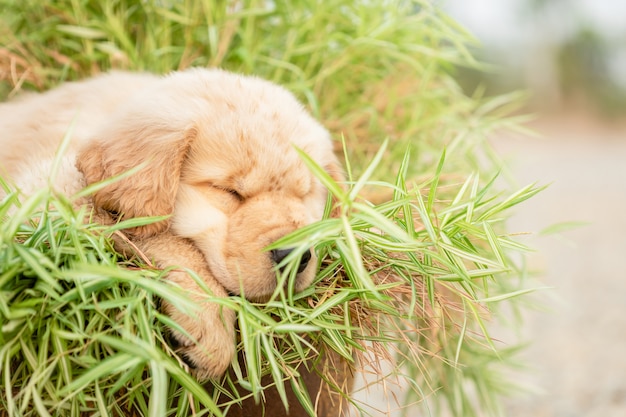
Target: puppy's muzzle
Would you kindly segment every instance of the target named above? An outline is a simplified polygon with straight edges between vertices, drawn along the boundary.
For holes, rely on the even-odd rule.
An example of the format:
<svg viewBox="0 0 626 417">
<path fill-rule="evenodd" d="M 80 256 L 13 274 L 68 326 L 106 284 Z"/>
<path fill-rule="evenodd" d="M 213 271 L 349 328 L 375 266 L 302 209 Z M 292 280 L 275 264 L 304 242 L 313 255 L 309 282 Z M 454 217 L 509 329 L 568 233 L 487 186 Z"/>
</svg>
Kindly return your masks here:
<svg viewBox="0 0 626 417">
<path fill-rule="evenodd" d="M 295 249 L 289 248 L 287 249 L 275 249 L 271 251 L 271 257 L 274 263 L 278 265 Z M 298 267 L 297 272 L 299 273 L 303 272 L 306 268 L 312 256 L 310 250 L 308 250 L 302 254 Z M 281 274 L 285 269 L 285 265 L 279 267 Z"/>
</svg>

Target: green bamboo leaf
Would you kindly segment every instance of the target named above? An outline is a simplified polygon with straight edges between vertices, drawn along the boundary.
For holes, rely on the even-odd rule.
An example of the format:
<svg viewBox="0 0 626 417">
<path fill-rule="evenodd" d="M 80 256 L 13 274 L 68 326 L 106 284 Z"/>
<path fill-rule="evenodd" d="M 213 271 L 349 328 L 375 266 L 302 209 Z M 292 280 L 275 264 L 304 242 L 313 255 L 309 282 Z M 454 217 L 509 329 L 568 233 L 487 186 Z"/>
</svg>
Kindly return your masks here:
<svg viewBox="0 0 626 417">
<path fill-rule="evenodd" d="M 72 25 L 57 25 L 56 29 L 61 32 L 81 38 L 93 40 L 94 39 L 101 39 L 107 37 L 106 33 L 102 31 L 97 29 L 80 26 Z"/>
<path fill-rule="evenodd" d="M 380 163 L 386 150 L 388 143 L 387 139 L 381 143 L 380 147 L 372 159 L 370 163 L 366 168 L 363 173 L 350 189 L 348 197 L 350 201 L 354 201 L 357 197 L 363 188 L 367 183 Z"/>
<path fill-rule="evenodd" d="M 415 193 L 416 199 L 418 206 L 416 209 L 419 215 L 419 218 L 428 234 L 431 242 L 436 242 L 439 240 L 433 224 L 430 217 L 429 212 L 428 212 L 423 198 L 418 189 Z"/>
<path fill-rule="evenodd" d="M 339 184 L 321 167 L 314 161 L 312 160 L 310 156 L 300 149 L 296 148 L 296 150 L 300 157 L 307 166 L 313 173 L 331 193 L 333 195 L 342 201 L 346 200 L 345 194 Z"/>
<path fill-rule="evenodd" d="M 274 382 L 274 386 L 278 393 L 283 405 L 288 412 L 289 409 L 289 403 L 283 380 L 283 373 L 276 357 L 281 355 L 271 346 L 268 335 L 261 334 L 260 337 L 263 348 L 267 359 L 269 363 L 269 368 Z"/>
<path fill-rule="evenodd" d="M 257 359 L 259 354 L 257 347 L 257 341 L 255 340 L 255 336 L 251 331 L 247 318 L 245 314 L 239 314 L 238 318 L 241 340 L 245 354 L 247 376 L 246 381 L 249 387 L 245 387 L 253 393 L 255 401 L 259 401 L 259 395 L 260 389 L 259 385 L 260 381 L 259 366 Z M 246 309 L 241 311 L 247 311 Z"/>
<path fill-rule="evenodd" d="M 506 210 L 523 202 L 544 190 L 547 186 L 538 187 L 534 184 L 531 184 L 514 193 L 503 201 L 500 202 L 492 206 L 479 216 L 478 221 L 483 221 L 489 219 L 498 214 Z"/>
<path fill-rule="evenodd" d="M 62 289 L 59 283 L 49 270 L 54 268 L 51 261 L 41 253 L 33 249 L 19 245 L 15 245 L 14 249 L 17 253 L 24 261 L 28 267 L 35 273 L 38 279 L 37 285 L 40 285 L 50 296 L 59 297 L 59 293 Z"/>
<path fill-rule="evenodd" d="M 507 267 L 506 257 L 503 251 L 502 246 L 500 242 L 500 238 L 498 237 L 490 224 L 484 221 L 483 227 L 489 244 L 491 248 L 491 251 L 496 258 L 498 262 L 503 268 Z"/>
<path fill-rule="evenodd" d="M 462 259 L 481 265 L 489 267 L 496 269 L 501 269 L 502 265 L 496 260 L 495 261 L 479 255 L 477 254 L 471 253 L 459 248 L 451 243 L 444 243 L 443 241 L 439 243 L 439 247 L 448 253 L 455 255 Z"/>
<path fill-rule="evenodd" d="M 440 158 L 433 178 L 431 182 L 429 191 L 428 195 L 427 206 L 427 211 L 432 212 L 434 202 L 439 183 L 439 181 L 443 168 L 446 156 L 446 151 L 444 147 Z"/>
<path fill-rule="evenodd" d="M 59 390 L 60 397 L 72 397 L 78 394 L 82 388 L 98 380 L 115 373 L 119 373 L 129 369 L 141 366 L 145 361 L 144 359 L 128 353 L 118 353 L 103 360 L 98 364 L 92 368 L 82 373 L 79 377 L 74 379 L 71 383 Z"/>
<path fill-rule="evenodd" d="M 292 391 L 298 399 L 299 403 L 304 409 L 311 417 L 315 417 L 315 410 L 306 386 L 303 381 L 301 377 L 296 378 L 291 378 L 290 380 Z"/>
<path fill-rule="evenodd" d="M 276 325 L 271 329 L 276 333 L 312 333 L 317 332 L 323 330 L 318 326 L 308 324 L 290 323 L 281 324 Z"/>
<path fill-rule="evenodd" d="M 583 227 L 590 225 L 590 222 L 574 221 L 569 222 L 562 222 L 551 225 L 543 229 L 538 234 L 544 236 L 550 235 L 559 234 L 577 229 Z"/>
<path fill-rule="evenodd" d="M 164 216 L 136 217 L 120 221 L 113 225 L 107 227 L 105 231 L 106 234 L 111 234 L 116 231 L 125 229 L 129 229 L 143 226 L 156 223 L 167 220 L 172 216 L 168 215 L 165 215 Z"/>
<path fill-rule="evenodd" d="M 149 364 L 151 372 L 152 384 L 148 413 L 149 417 L 159 417 L 167 414 L 167 399 L 168 383 L 169 379 L 165 368 L 155 360 L 151 360 Z"/>
<path fill-rule="evenodd" d="M 464 210 L 467 213 L 466 218 L 472 219 L 473 201 L 478 183 L 478 174 L 473 173 L 467 177 L 467 178 L 455 196 L 451 204 L 439 212 L 439 214 L 442 218 L 440 226 L 444 230 L 449 223 L 453 213 L 459 213 L 457 216 L 461 215 Z M 470 198 L 470 202 L 461 202 L 471 183 L 475 185 L 472 189 L 472 195 Z"/>
<path fill-rule="evenodd" d="M 487 298 L 477 299 L 476 302 L 483 303 L 493 303 L 500 302 L 514 298 L 534 292 L 544 290 L 551 289 L 551 287 L 537 287 L 533 288 L 523 289 L 507 293 L 489 297 Z"/>
</svg>

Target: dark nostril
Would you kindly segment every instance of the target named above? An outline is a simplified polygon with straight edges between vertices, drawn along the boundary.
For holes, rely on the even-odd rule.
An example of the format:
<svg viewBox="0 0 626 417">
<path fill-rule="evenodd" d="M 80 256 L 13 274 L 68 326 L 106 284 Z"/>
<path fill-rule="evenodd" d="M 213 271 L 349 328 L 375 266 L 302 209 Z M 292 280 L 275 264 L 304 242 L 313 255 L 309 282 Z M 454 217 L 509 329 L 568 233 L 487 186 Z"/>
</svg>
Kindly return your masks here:
<svg viewBox="0 0 626 417">
<path fill-rule="evenodd" d="M 291 249 L 275 249 L 271 251 L 272 260 L 277 264 L 279 264 L 294 250 L 290 248 Z M 307 250 L 302 254 L 299 265 L 297 271 L 299 273 L 303 272 L 306 268 L 311 258 L 311 251 Z M 279 271 L 284 272 L 284 266 L 281 266 Z"/>
<path fill-rule="evenodd" d="M 280 264 L 293 250 L 294 249 L 275 249 L 271 251 L 272 259 L 276 264 Z"/>
<path fill-rule="evenodd" d="M 307 251 L 303 253 L 300 262 L 298 269 L 298 273 L 299 273 L 303 272 L 306 268 L 311 258 L 311 252 L 312 251 L 308 250 Z"/>
</svg>

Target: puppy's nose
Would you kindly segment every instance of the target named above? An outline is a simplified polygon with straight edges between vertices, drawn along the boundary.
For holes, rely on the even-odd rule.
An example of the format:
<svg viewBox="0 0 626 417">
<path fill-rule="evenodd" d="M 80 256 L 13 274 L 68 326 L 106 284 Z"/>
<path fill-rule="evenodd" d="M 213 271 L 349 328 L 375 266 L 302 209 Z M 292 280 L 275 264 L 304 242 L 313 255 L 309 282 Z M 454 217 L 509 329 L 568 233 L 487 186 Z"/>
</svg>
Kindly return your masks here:
<svg viewBox="0 0 626 417">
<path fill-rule="evenodd" d="M 271 251 L 272 260 L 278 265 L 283 260 L 294 250 L 290 248 L 288 249 L 275 249 Z M 312 251 L 308 250 L 303 253 L 298 267 L 297 272 L 299 273 L 303 272 L 306 268 L 311 258 L 311 252 Z M 281 266 L 279 271 L 284 272 L 284 266 Z"/>
</svg>

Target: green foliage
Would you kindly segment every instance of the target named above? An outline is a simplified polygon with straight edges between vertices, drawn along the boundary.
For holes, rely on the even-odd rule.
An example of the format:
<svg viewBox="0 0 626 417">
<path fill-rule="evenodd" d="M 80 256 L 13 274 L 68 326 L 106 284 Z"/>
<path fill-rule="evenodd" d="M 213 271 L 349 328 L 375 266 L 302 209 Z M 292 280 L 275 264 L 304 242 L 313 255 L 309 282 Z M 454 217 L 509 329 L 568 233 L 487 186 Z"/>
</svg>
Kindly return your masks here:
<svg viewBox="0 0 626 417">
<path fill-rule="evenodd" d="M 160 323 L 168 320 L 155 309 L 155 298 L 162 297 L 184 309 L 188 302 L 182 292 L 158 280 L 160 272 L 143 269 L 139 273 L 120 264 L 101 226 L 83 224 L 84 213 L 75 213 L 69 201 L 43 190 L 20 204 L 14 191 L 1 202 L 0 211 L 3 219 L 0 237 L 0 369 L 2 391 L 0 395 L 0 416 L 4 410 L 9 416 L 30 415 L 75 415 L 86 410 L 122 415 L 127 402 L 138 403 L 146 415 L 165 415 L 166 400 L 171 402 L 178 386 L 194 393 L 197 400 L 216 410 L 212 400 L 166 351 Z M 156 399 L 147 404 L 146 398 Z M 145 373 L 151 374 L 146 382 Z"/>
<path fill-rule="evenodd" d="M 223 386 L 243 385 L 255 399 L 262 395 L 261 375 L 271 375 L 280 394 L 286 385 L 299 386 L 296 365 L 314 356 L 310 341 L 319 342 L 351 361 L 354 354 L 363 363 L 380 363 L 393 356 L 392 371 L 410 386 L 407 403 L 417 399 L 436 411 L 448 408 L 456 416 L 499 414 L 498 396 L 510 386 L 498 368 L 514 351 L 499 350 L 489 333 L 487 322 L 500 302 L 513 307 L 515 298 L 527 292 L 522 262 L 516 261 L 526 248 L 505 229 L 506 213 L 540 190 L 532 185 L 515 191 L 497 180 L 500 163 L 484 138 L 495 129 L 516 128 L 521 119 L 508 117 L 518 98 L 514 95 L 492 98 L 466 97 L 449 73 L 454 65 L 478 66 L 466 49 L 471 37 L 426 1 L 276 1 L 0 0 L 0 65 L 6 96 L 15 88 L 44 88 L 112 68 L 165 72 L 190 66 L 217 66 L 270 79 L 292 89 L 344 144 L 348 181 L 345 191 L 302 155 L 337 199 L 339 216 L 311 225 L 276 243 L 299 248 L 317 247 L 321 262 L 316 284 L 302 293 L 280 292 L 268 304 L 256 305 L 236 296 L 218 301 L 237 311 L 241 349 L 246 352 L 243 368 L 204 389 L 187 374 L 163 340 L 162 330 L 172 323 L 155 308 L 158 297 L 182 308 L 193 308 L 177 288 L 159 279 L 162 274 L 139 263 L 118 260 L 107 237 L 116 230 L 82 223 L 86 213 L 75 213 L 69 201 L 45 190 L 20 202 L 13 190 L 0 202 L 0 406 L 11 415 L 76 415 L 84 413 L 119 414 L 132 407 L 145 415 L 210 415 L 218 401 L 235 405 L 240 399 L 224 392 Z M 299 392 L 302 402 L 311 406 L 306 392 Z M 353 405 L 367 414 L 364 403 Z"/>
<path fill-rule="evenodd" d="M 194 309 L 178 289 L 159 279 L 161 272 L 119 263 L 106 238 L 111 232 L 99 226 L 82 224 L 83 213 L 74 212 L 69 202 L 44 190 L 19 204 L 15 193 L 9 193 L 0 206 L 4 218 L 0 243 L 0 297 L 2 404 L 10 415 L 71 415 L 83 411 L 119 414 L 135 406 L 145 415 L 188 414 L 186 399 L 190 392 L 198 410 L 202 405 L 219 415 L 214 406 L 223 385 L 244 384 L 257 399 L 261 392 L 260 376 L 270 373 L 280 393 L 298 364 L 311 357 L 310 344 L 304 336 L 313 337 L 351 361 L 353 356 L 370 361 L 384 361 L 375 354 L 383 350 L 398 354 L 397 370 L 422 390 L 408 393 L 414 397 L 437 389 L 438 397 L 449 402 L 456 415 L 471 415 L 476 405 L 463 388 L 469 383 L 479 390 L 482 405 L 493 407 L 494 395 L 505 383 L 489 370 L 502 353 L 493 344 L 484 321 L 489 305 L 520 295 L 510 254 L 526 249 L 506 234 L 497 234 L 504 211 L 534 195 L 539 189 L 529 186 L 509 196 L 493 197 L 487 188 L 477 192 L 475 175 L 456 187 L 454 199 L 439 201 L 433 188 L 407 187 L 404 176 L 399 175 L 395 184 L 377 184 L 394 191 L 394 199 L 378 205 L 358 200 L 357 187 L 368 180 L 363 176 L 345 193 L 312 162 L 305 159 L 339 199 L 340 216 L 310 225 L 274 244 L 305 249 L 315 244 L 323 262 L 315 285 L 299 295 L 280 291 L 267 303 L 261 306 L 233 296 L 225 303 L 238 312 L 241 346 L 246 351 L 245 378 L 217 382 L 211 398 L 183 369 L 163 340 L 162 327 L 172 323 L 155 308 L 155 298 L 162 298 L 182 309 Z M 438 183 L 440 172 L 436 172 L 431 183 Z M 298 268 L 295 264 L 283 278 Z"/>
<path fill-rule="evenodd" d="M 149 71 L 163 73 L 192 66 L 217 66 L 237 72 L 257 75 L 284 85 L 299 96 L 333 133 L 345 136 L 349 155 L 357 171 L 367 164 L 385 138 L 390 140 L 388 163 L 381 168 L 384 178 L 393 178 L 407 146 L 412 145 L 415 166 L 409 167 L 410 175 L 418 175 L 421 171 L 417 164 L 433 162 L 430 158 L 439 154 L 443 144 L 462 148 L 468 156 L 450 162 L 477 169 L 475 156 L 476 139 L 504 124 L 516 125 L 502 116 L 510 113 L 512 100 L 484 103 L 479 99 L 466 97 L 449 73 L 458 65 L 478 66 L 466 48 L 471 39 L 463 30 L 428 2 L 400 0 L 354 2 L 349 0 L 317 1 L 276 1 L 252 0 L 244 2 L 203 0 L 159 1 L 120 0 L 103 2 L 98 0 L 0 0 L 0 46 L 0 75 L 5 79 L 4 90 L 9 91 L 11 86 L 45 89 L 64 81 L 88 76 L 111 68 Z"/>
</svg>

